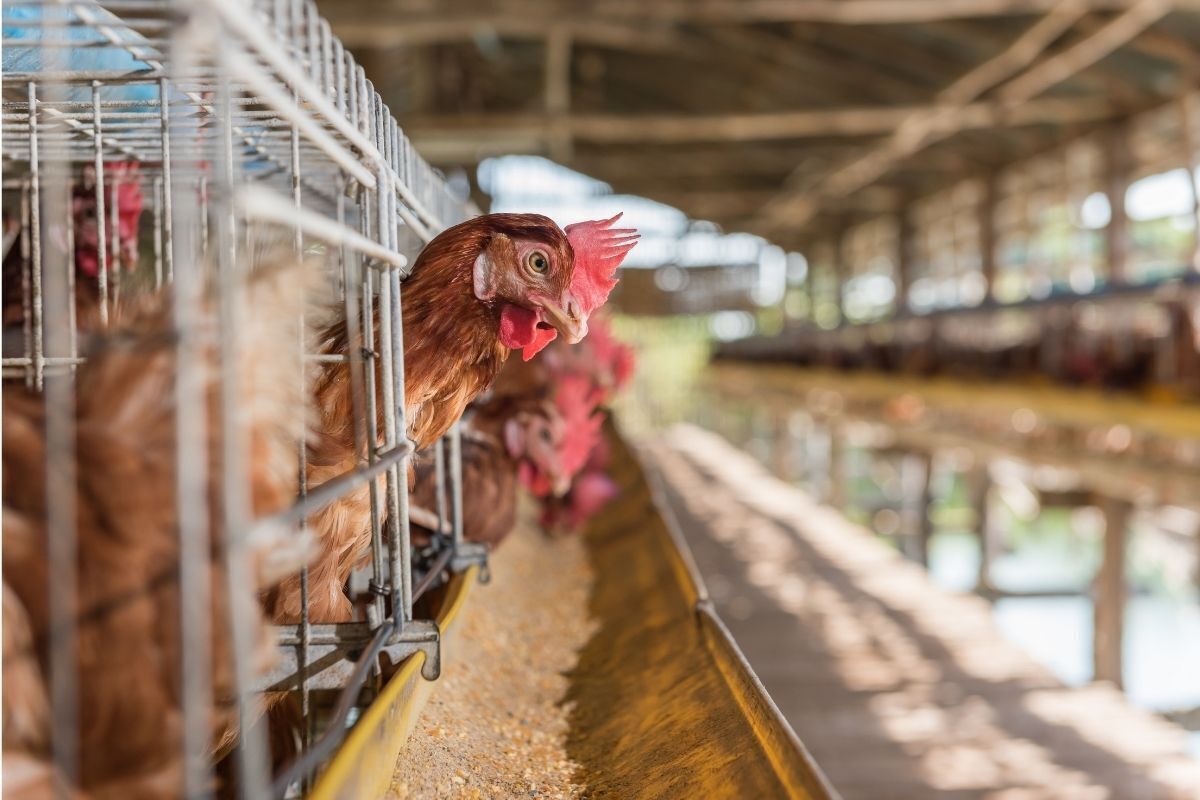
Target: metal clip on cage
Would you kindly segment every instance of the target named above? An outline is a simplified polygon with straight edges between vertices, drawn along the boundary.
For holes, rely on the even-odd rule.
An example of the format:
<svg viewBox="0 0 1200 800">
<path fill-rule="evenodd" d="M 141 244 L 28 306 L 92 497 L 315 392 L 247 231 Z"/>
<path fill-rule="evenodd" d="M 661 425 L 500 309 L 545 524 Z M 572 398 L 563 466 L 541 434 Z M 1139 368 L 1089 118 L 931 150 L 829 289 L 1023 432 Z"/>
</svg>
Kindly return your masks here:
<svg viewBox="0 0 1200 800">
<path fill-rule="evenodd" d="M 208 746 L 208 645 L 204 639 L 210 587 L 198 569 L 208 547 L 207 463 L 197 455 L 205 441 L 196 310 L 206 264 L 214 264 L 222 310 L 228 310 L 252 229 L 275 228 L 290 236 L 298 253 L 319 247 L 336 270 L 353 351 L 345 356 L 352 375 L 356 438 L 366 456 L 355 469 L 319 486 L 304 486 L 302 465 L 297 504 L 272 518 L 252 520 L 247 506 L 245 452 L 227 435 L 221 479 L 230 581 L 247 578 L 246 545 L 257 537 L 299 528 L 314 511 L 364 485 L 370 486 L 372 536 L 365 623 L 313 624 L 308 617 L 307 579 L 302 579 L 305 609 L 300 624 L 276 628 L 282 657 L 272 673 L 258 681 L 250 670 L 252 633 L 235 609 L 256 601 L 249 590 L 229 600 L 240 691 L 300 691 L 306 713 L 315 689 L 341 689 L 346 713 L 377 668 L 361 659 L 385 656 L 394 663 L 420 650 L 426 654 L 424 677 L 436 679 L 440 666 L 437 624 L 413 618 L 413 601 L 443 573 L 486 562 L 486 551 L 462 541 L 461 450 L 456 427 L 449 437 L 449 482 L 444 479 L 445 448 L 439 442 L 439 512 L 450 509 L 453 528 L 423 581 L 414 588 L 405 469 L 413 447 L 405 436 L 402 285 L 416 251 L 437 232 L 475 213 L 415 151 L 363 72 L 307 0 L 188 0 L 121 0 L 56 4 L 16 0 L 4 4 L 3 139 L 5 214 L 13 217 L 20 307 L 4 317 L 21 320 L 11 337 L 5 328 L 2 376 L 46 391 L 52 459 L 73 459 L 71 378 L 80 362 L 80 330 L 110 323 L 120 297 L 162 287 L 173 297 L 180 369 L 176 390 L 181 589 L 191 600 L 182 611 L 184 716 L 188 753 L 203 754 Z M 69 497 L 54 498 L 61 511 L 48 522 L 52 573 L 66 577 L 68 591 L 52 611 L 68 629 L 75 526 Z M 71 655 L 52 655 L 56 750 L 63 765 L 74 759 Z M 72 208 L 85 200 L 95 206 L 97 267 L 83 288 Z M 242 792 L 255 798 L 268 792 L 263 743 L 250 735 L 241 743 Z M 122 226 L 121 186 L 136 186 L 151 212 L 130 241 Z M 223 387 L 233 387 L 230 363 L 238 345 L 239 320 L 225 313 L 219 333 Z M 338 712 L 312 756 L 288 774 L 303 780 L 344 732 L 347 714 Z M 187 792 L 205 794 L 209 767 L 189 758 Z M 96 320 L 77 319 L 75 297 L 85 288 L 96 296 Z M 137 239 L 152 239 L 151 258 L 137 258 Z M 12 237 L 5 235 L 6 282 Z M 382 475 L 387 486 L 381 498 L 375 484 Z M 379 341 L 368 321 L 380 318 Z M 74 485 L 51 487 L 70 496 Z M 47 245 L 65 237 L 65 248 Z"/>
</svg>

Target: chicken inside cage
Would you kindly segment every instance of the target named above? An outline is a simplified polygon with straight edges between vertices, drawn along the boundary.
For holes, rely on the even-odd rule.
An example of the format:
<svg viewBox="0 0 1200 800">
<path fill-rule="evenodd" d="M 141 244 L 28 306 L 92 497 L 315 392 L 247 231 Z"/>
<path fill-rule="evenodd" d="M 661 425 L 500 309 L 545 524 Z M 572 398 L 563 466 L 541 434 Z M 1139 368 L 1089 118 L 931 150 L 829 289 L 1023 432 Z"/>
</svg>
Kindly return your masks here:
<svg viewBox="0 0 1200 800">
<path fill-rule="evenodd" d="M 416 154 L 357 65 L 306 1 L 235 7 L 221 0 L 204 0 L 182 8 L 165 3 L 7 4 L 4 13 L 4 763 L 6 796 L 282 796 L 304 790 L 393 666 L 421 651 L 427 679 L 438 676 L 439 631 L 422 599 L 447 576 L 486 562 L 487 547 L 505 537 L 517 479 L 544 497 L 563 492 L 597 436 L 599 394 L 556 395 L 543 375 L 517 391 L 483 397 L 514 349 L 527 361 L 561 335 L 564 347 L 582 340 L 636 234 L 613 219 L 566 227 L 531 213 L 480 215 Z M 488 490 L 477 479 L 499 473 L 512 479 Z M 477 469 L 498 458 L 501 472 Z"/>
</svg>

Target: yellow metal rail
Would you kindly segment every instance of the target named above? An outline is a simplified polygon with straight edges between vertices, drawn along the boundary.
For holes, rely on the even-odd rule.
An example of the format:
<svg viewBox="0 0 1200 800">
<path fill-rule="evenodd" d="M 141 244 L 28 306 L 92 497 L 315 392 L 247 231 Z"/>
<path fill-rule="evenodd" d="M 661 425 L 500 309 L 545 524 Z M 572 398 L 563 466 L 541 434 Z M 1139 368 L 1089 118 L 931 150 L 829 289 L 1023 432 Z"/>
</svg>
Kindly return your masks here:
<svg viewBox="0 0 1200 800">
<path fill-rule="evenodd" d="M 388 788 L 400 753 L 435 685 L 421 677 L 420 671 L 425 655 L 418 653 L 406 661 L 359 720 L 310 793 L 311 800 L 362 800 L 384 796 Z M 470 590 L 478 579 L 478 567 L 473 567 L 452 580 L 443 608 L 437 619 L 442 635 L 443 659 L 454 656 L 448 642 Z"/>
<path fill-rule="evenodd" d="M 837 793 L 773 701 L 708 597 L 706 586 L 668 503 L 660 480 L 645 472 L 640 463 L 635 465 L 638 474 L 648 489 L 663 531 L 672 544 L 677 566 L 675 572 L 682 589 L 693 603 L 704 647 L 724 681 L 730 696 L 738 706 L 763 755 L 787 797 L 817 800 L 837 800 Z"/>
<path fill-rule="evenodd" d="M 611 436 L 612 472 L 622 494 L 591 523 L 584 535 L 595 579 L 589 606 L 599 628 L 581 652 L 566 699 L 572 706 L 567 752 L 582 768 L 577 777 L 590 795 L 626 798 L 696 797 L 707 798 L 794 798 L 825 800 L 838 796 L 771 700 L 712 607 L 705 588 L 665 502 L 625 443 Z"/>
</svg>

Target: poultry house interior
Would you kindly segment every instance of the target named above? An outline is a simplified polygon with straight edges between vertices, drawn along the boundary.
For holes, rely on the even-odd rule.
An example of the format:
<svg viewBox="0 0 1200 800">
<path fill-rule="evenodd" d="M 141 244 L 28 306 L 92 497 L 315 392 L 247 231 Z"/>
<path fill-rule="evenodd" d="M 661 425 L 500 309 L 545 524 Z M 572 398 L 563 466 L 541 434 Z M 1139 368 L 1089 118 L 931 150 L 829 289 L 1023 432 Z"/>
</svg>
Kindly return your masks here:
<svg viewBox="0 0 1200 800">
<path fill-rule="evenodd" d="M 899 0 L 659 2 L 540 0 L 15 0 L 2 7 L 2 450 L 3 661 L 0 780 L 4 798 L 479 798 L 483 797 L 1102 798 L 1169 800 L 1200 797 L 1200 4 L 1189 0 Z"/>
</svg>

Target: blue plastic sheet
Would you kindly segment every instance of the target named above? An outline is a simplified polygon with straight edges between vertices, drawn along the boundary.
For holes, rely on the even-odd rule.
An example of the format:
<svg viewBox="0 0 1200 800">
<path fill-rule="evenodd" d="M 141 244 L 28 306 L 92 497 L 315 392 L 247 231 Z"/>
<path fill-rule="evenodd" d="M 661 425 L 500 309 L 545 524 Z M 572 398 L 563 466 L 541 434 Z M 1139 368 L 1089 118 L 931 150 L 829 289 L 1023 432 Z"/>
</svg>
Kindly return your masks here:
<svg viewBox="0 0 1200 800">
<path fill-rule="evenodd" d="M 40 47 L 35 43 L 42 40 L 90 42 L 106 42 L 106 37 L 93 25 L 84 25 L 78 13 L 70 7 L 56 6 L 7 8 L 3 12 L 3 36 L 6 42 L 2 56 L 4 74 L 35 73 L 43 70 L 100 73 L 118 71 L 133 74 L 152 69 L 151 65 L 120 46 Z M 89 5 L 86 12 L 101 24 L 111 25 L 119 41 L 135 46 L 145 41 L 141 35 L 127 28 L 118 17 L 98 6 Z M 154 84 L 105 86 L 104 93 L 105 100 L 154 100 L 158 94 Z M 70 100 L 83 100 L 90 97 L 90 88 L 75 86 L 70 91 Z M 32 43 L 28 46 L 13 44 L 13 40 L 26 40 Z M 152 53 L 151 47 L 139 54 L 145 57 Z"/>
</svg>

